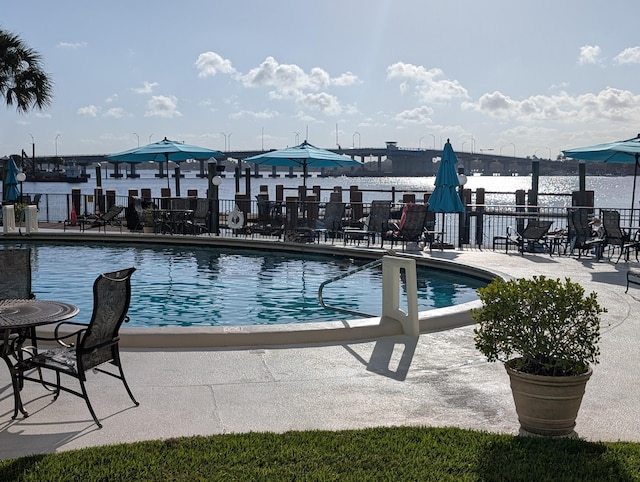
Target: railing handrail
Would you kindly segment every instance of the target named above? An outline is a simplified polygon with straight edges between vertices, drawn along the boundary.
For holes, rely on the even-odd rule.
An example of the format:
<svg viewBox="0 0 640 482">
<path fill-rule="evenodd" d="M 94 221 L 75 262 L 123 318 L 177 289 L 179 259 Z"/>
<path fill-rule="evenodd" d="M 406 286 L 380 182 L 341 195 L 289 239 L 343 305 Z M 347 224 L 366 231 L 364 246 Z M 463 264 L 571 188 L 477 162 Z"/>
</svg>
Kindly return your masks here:
<svg viewBox="0 0 640 482">
<path fill-rule="evenodd" d="M 361 316 L 369 318 L 377 315 L 364 313 L 349 309 L 332 306 L 325 303 L 322 295 L 324 287 L 331 283 L 335 282 L 362 271 L 382 265 L 382 259 L 373 261 L 354 269 L 341 274 L 321 283 L 318 290 L 318 300 L 323 308 L 341 312 L 357 316 Z"/>
</svg>

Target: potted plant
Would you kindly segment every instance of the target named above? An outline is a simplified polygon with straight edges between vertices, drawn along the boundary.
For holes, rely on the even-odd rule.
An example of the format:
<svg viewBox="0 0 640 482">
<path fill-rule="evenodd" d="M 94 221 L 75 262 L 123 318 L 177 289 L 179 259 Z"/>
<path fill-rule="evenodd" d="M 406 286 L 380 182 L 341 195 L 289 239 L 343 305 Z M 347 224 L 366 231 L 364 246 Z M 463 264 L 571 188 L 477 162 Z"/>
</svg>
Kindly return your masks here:
<svg viewBox="0 0 640 482">
<path fill-rule="evenodd" d="M 474 337 L 475 346 L 490 362 L 503 361 L 510 378 L 513 396 L 521 427 L 528 432 L 546 435 L 565 435 L 572 432 L 587 382 L 592 373 L 591 365 L 599 363 L 600 315 L 607 310 L 600 306 L 595 291 L 587 295 L 583 287 L 567 278 L 563 281 L 535 275 L 532 279 L 524 278 L 508 280 L 496 279 L 484 288 L 477 289 L 482 306 L 470 312 L 475 322 Z"/>
</svg>

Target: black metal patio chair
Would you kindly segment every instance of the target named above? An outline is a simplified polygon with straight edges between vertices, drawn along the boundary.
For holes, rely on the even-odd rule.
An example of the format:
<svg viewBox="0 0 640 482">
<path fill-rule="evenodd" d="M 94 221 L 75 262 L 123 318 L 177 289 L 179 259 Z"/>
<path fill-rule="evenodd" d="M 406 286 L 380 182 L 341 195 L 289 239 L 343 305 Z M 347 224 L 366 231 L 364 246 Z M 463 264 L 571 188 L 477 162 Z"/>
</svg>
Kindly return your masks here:
<svg viewBox="0 0 640 482">
<path fill-rule="evenodd" d="M 344 202 L 336 201 L 331 201 L 326 203 L 323 214 L 317 221 L 314 229 L 313 225 L 309 228 L 319 236 L 323 233 L 325 242 L 330 238 L 333 244 L 335 239 L 343 236 L 343 220 L 346 207 Z"/>
<path fill-rule="evenodd" d="M 371 204 L 370 211 L 362 228 L 355 228 L 351 227 L 343 229 L 344 243 L 346 244 L 350 241 L 354 241 L 358 242 L 366 239 L 368 248 L 372 240 L 375 244 L 376 235 L 380 236 L 382 245 L 384 233 L 388 230 L 391 206 L 391 201 L 379 200 L 374 200 Z"/>
<path fill-rule="evenodd" d="M 640 249 L 640 243 L 637 230 L 633 237 L 630 233 L 623 230 L 620 224 L 620 212 L 613 210 L 600 210 L 601 219 L 605 233 L 605 247 L 609 248 L 609 258 L 610 260 L 617 248 L 619 251 L 619 255 L 616 261 L 616 265 L 624 255 L 625 261 L 629 261 L 630 251 L 634 249 L 636 261 L 638 261 L 638 252 Z"/>
<path fill-rule="evenodd" d="M 113 205 L 104 213 L 96 217 L 81 217 L 76 221 L 80 224 L 80 228 L 83 232 L 86 227 L 91 228 L 97 227 L 99 232 L 101 227 L 105 233 L 106 231 L 106 226 L 112 226 L 119 227 L 120 231 L 122 231 L 122 220 L 120 216 L 124 210 L 124 206 L 118 205 Z"/>
<path fill-rule="evenodd" d="M 0 299 L 4 300 L 9 299 L 34 299 L 35 295 L 32 290 L 31 249 L 27 248 L 23 249 L 8 248 L 0 250 Z M 13 349 L 12 345 L 18 342 L 19 338 L 18 333 L 0 329 L 0 351 L 17 352 L 22 358 L 22 351 Z M 29 329 L 24 338 L 30 338 L 33 346 L 36 347 L 35 334 L 35 330 Z"/>
<path fill-rule="evenodd" d="M 494 251 L 497 243 L 502 242 L 505 244 L 505 252 L 508 252 L 509 246 L 516 246 L 521 255 L 524 256 L 525 251 L 532 252 L 547 252 L 552 254 L 552 251 L 545 237 L 546 237 L 553 222 L 554 221 L 543 221 L 534 219 L 530 219 L 522 232 L 520 233 L 510 226 L 507 227 L 507 236 L 494 236 L 493 243 L 493 247 Z"/>
<path fill-rule="evenodd" d="M 22 379 L 37 382 L 54 389 L 54 400 L 58 398 L 61 390 L 84 399 L 95 423 L 101 428 L 102 424 L 96 415 L 90 401 L 85 385 L 87 371 L 92 370 L 121 380 L 128 394 L 135 406 L 139 405 L 132 393 L 125 378 L 119 354 L 119 330 L 122 323 L 128 321 L 127 312 L 130 304 L 131 290 L 130 280 L 135 268 L 131 268 L 102 274 L 94 281 L 93 294 L 94 301 L 92 317 L 88 324 L 72 322 L 61 322 L 54 329 L 54 338 L 38 337 L 40 341 L 55 341 L 61 346 L 35 354 L 22 362 L 20 369 L 23 373 Z M 56 382 L 33 377 L 26 372 L 34 368 L 56 372 Z M 61 381 L 61 374 L 77 379 L 80 385 L 80 391 L 63 385 Z M 118 367 L 118 374 L 102 368 L 107 363 Z M 69 343 L 69 339 L 75 339 L 74 343 Z M 76 331 L 66 332 L 70 329 Z"/>
<path fill-rule="evenodd" d="M 425 224 L 427 216 L 427 204 L 406 203 L 402 212 L 402 216 L 399 223 L 384 234 L 384 239 L 391 241 L 391 249 L 396 242 L 401 242 L 404 250 L 407 242 L 420 242 L 425 234 Z"/>
<path fill-rule="evenodd" d="M 568 246 L 571 254 L 577 253 L 579 258 L 584 254 L 595 249 L 596 258 L 601 259 L 603 248 L 606 238 L 594 235 L 593 231 L 589 223 L 589 210 L 585 208 L 568 208 Z"/>
<path fill-rule="evenodd" d="M 0 250 L 0 299 L 31 299 L 36 297 L 32 291 L 31 249 L 21 249 L 7 248 Z"/>
</svg>

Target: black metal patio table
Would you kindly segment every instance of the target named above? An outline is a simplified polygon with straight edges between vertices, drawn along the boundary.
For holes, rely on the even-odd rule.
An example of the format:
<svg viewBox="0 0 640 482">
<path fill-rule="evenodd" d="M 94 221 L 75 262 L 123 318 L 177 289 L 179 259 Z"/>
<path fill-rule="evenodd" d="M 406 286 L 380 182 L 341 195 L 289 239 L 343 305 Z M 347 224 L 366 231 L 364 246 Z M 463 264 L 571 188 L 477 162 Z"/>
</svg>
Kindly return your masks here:
<svg viewBox="0 0 640 482">
<path fill-rule="evenodd" d="M 72 318 L 78 314 L 79 310 L 76 306 L 63 302 L 33 299 L 7 299 L 0 301 L 0 336 L 1 342 L 0 355 L 9 368 L 14 394 L 14 413 L 12 418 L 16 417 L 19 410 L 26 418 L 28 414 L 23 406 L 20 394 L 21 387 L 20 372 L 20 362 L 22 358 L 22 350 L 25 340 L 31 338 L 37 326 L 60 322 Z"/>
</svg>

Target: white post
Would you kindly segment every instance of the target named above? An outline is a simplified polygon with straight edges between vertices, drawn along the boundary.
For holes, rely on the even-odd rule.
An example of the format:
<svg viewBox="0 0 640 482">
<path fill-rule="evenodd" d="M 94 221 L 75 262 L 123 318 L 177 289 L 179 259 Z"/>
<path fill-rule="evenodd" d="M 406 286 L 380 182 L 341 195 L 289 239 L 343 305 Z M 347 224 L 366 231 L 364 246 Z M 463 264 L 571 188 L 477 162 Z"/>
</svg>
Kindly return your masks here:
<svg viewBox="0 0 640 482">
<path fill-rule="evenodd" d="M 12 233 L 16 231 L 15 218 L 15 214 L 14 205 L 6 205 L 2 207 L 3 219 L 3 231 L 6 235 L 6 233 Z"/>
<path fill-rule="evenodd" d="M 29 234 L 33 232 L 38 232 L 37 206 L 30 205 L 25 207 L 26 213 L 25 219 L 26 229 L 26 233 Z"/>
<path fill-rule="evenodd" d="M 382 309 L 382 316 L 399 321 L 402 325 L 404 334 L 411 336 L 419 336 L 420 332 L 419 328 L 417 294 L 417 281 L 416 264 L 414 259 L 390 256 L 384 256 L 382 260 L 383 278 Z M 405 282 L 407 297 L 407 311 L 402 310 L 400 306 L 401 269 L 405 270 Z"/>
</svg>

